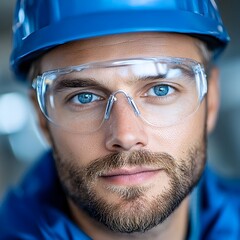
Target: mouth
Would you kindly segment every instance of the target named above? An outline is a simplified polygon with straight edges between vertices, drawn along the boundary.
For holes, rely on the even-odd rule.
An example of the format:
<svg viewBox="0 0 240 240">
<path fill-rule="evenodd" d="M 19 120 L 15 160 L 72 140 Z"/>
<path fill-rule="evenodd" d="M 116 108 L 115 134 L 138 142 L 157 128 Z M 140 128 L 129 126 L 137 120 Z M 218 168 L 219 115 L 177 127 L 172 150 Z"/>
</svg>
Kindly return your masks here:
<svg viewBox="0 0 240 240">
<path fill-rule="evenodd" d="M 155 178 L 158 173 L 163 170 L 161 169 L 155 169 L 139 167 L 134 167 L 136 168 L 127 168 L 115 169 L 105 174 L 101 175 L 101 179 L 106 182 L 110 184 L 119 185 L 128 185 L 126 186 L 144 184 L 153 180 L 154 176 Z"/>
</svg>

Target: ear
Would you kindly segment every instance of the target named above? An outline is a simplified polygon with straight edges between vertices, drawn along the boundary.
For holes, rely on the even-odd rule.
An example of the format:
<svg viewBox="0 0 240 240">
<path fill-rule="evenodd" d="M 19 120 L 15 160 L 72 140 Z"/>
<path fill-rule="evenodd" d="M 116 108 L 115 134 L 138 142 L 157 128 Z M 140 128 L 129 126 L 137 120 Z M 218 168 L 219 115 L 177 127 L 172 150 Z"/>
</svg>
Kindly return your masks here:
<svg viewBox="0 0 240 240">
<path fill-rule="evenodd" d="M 47 120 L 41 111 L 41 110 L 38 103 L 36 93 L 34 90 L 30 90 L 29 94 L 36 112 L 38 120 L 38 124 L 44 135 L 49 145 L 51 146 L 50 136 L 49 131 L 48 122 Z"/>
<path fill-rule="evenodd" d="M 219 70 L 215 67 L 214 66 L 211 70 L 208 81 L 208 85 L 207 104 L 207 109 L 208 113 L 207 118 L 207 129 L 208 133 L 211 133 L 213 130 L 216 124 L 216 122 L 218 115 L 219 106 L 220 100 L 219 81 Z"/>
</svg>

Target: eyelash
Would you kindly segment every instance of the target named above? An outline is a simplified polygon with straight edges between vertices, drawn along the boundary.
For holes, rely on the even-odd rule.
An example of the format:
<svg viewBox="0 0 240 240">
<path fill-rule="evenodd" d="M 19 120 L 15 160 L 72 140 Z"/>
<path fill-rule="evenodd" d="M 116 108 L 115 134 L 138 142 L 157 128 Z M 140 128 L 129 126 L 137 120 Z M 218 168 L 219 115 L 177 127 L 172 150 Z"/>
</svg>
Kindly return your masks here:
<svg viewBox="0 0 240 240">
<path fill-rule="evenodd" d="M 157 97 L 162 98 L 167 97 L 172 94 L 176 91 L 176 89 L 168 84 L 164 83 L 166 84 L 157 84 L 153 86 L 150 88 L 149 89 L 145 94 L 146 97 Z M 167 88 L 167 90 L 166 95 L 159 96 L 158 97 L 156 92 L 154 92 L 157 88 L 158 87 L 160 88 L 158 89 L 163 88 Z M 149 94 L 155 94 L 155 96 L 151 95 Z"/>
<path fill-rule="evenodd" d="M 97 94 L 96 91 L 91 91 L 86 89 L 85 91 L 82 90 L 81 92 L 77 91 L 79 92 L 75 91 L 76 92 L 69 94 L 71 95 L 67 97 L 65 102 L 68 103 L 72 104 L 79 107 L 88 107 L 96 102 L 104 101 L 105 100 L 109 98 L 105 95 L 107 94 Z M 177 91 L 176 87 L 175 87 L 168 83 L 163 82 L 161 83 L 157 82 L 157 83 L 148 84 L 145 88 L 144 92 L 142 96 L 144 97 L 148 97 L 148 98 L 161 100 L 169 98 L 172 95 Z M 166 87 L 170 88 L 170 94 L 168 91 L 166 95 L 160 96 L 154 95 L 156 96 L 152 96 L 148 93 L 151 92 L 153 93 L 154 89 L 155 88 L 159 86 L 160 87 Z M 90 94 L 94 96 L 93 99 L 91 99 L 89 103 L 79 103 L 79 101 L 77 98 L 82 94 Z M 78 102 L 74 102 L 74 98 L 76 101 Z"/>
<path fill-rule="evenodd" d="M 84 104 L 84 103 L 75 103 L 79 105 L 84 105 L 89 104 L 96 101 L 101 100 L 102 100 L 104 99 L 100 96 L 96 94 L 89 92 L 81 92 L 83 93 L 79 93 L 75 95 L 71 98 L 71 100 L 73 103 L 75 98 L 79 98 L 79 96 L 84 94 L 87 95 L 92 95 L 92 96 L 91 102 L 87 103 Z M 77 101 L 79 102 L 79 100 Z M 92 100 L 94 100 L 93 102 Z"/>
</svg>

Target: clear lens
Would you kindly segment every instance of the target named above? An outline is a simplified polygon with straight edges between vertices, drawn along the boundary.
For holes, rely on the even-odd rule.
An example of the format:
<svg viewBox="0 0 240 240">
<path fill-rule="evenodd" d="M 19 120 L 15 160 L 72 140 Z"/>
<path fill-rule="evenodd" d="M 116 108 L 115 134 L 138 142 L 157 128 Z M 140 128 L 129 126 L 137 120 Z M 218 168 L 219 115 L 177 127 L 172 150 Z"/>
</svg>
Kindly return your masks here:
<svg viewBox="0 0 240 240">
<path fill-rule="evenodd" d="M 131 59 L 118 60 L 105 62 L 93 63 L 45 72 L 43 75 L 38 77 L 35 88 L 36 88 L 39 102 L 41 109 L 46 117 L 53 123 L 70 131 L 84 133 L 92 132 L 98 130 L 104 122 L 109 121 L 114 104 L 120 104 L 124 107 L 129 104 L 132 110 L 147 123 L 156 127 L 164 127 L 174 125 L 191 114 L 196 111 L 207 90 L 207 86 L 205 74 L 202 66 L 193 60 L 181 58 L 171 58 L 153 58 Z M 124 90 L 119 90 L 111 94 L 109 88 L 111 81 L 120 81 L 131 87 L 131 92 L 126 93 Z M 122 95 L 126 97 L 128 101 L 120 101 Z"/>
</svg>

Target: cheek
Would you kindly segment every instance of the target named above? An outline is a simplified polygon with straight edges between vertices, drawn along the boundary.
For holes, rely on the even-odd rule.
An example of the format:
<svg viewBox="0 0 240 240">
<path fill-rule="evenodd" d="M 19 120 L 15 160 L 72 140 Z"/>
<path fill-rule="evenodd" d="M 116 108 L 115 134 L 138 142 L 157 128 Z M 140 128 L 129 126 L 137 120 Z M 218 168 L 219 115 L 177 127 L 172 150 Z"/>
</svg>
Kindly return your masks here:
<svg viewBox="0 0 240 240">
<path fill-rule="evenodd" d="M 157 128 L 146 127 L 148 138 L 148 145 L 144 148 L 153 152 L 164 152 L 169 154 L 178 159 L 185 157 L 190 147 L 194 146 L 198 143 L 203 141 L 206 121 L 204 104 L 203 103 L 197 112 L 179 124 L 168 128 L 156 129 Z M 105 156 L 110 153 L 106 149 L 104 132 L 99 131 L 91 134 L 80 134 L 70 133 L 54 127 L 50 127 L 51 138 L 60 157 L 66 161 L 72 161 L 76 163 L 80 166 L 85 166 L 97 158 Z"/>
<path fill-rule="evenodd" d="M 56 149 L 59 156 L 66 161 L 74 162 L 81 166 L 84 166 L 88 164 L 93 160 L 106 154 L 107 153 L 103 153 L 103 149 L 102 142 L 103 142 L 102 137 L 99 133 L 86 134 L 86 135 L 71 133 L 64 131 L 60 131 L 59 129 L 51 128 L 52 141 L 54 142 L 54 148 Z"/>
<path fill-rule="evenodd" d="M 204 140 L 206 119 L 205 114 L 205 107 L 202 103 L 201 109 L 200 107 L 199 110 L 179 124 L 167 128 L 159 129 L 154 129 L 150 143 L 152 147 L 151 151 L 165 152 L 170 154 L 174 157 L 179 158 L 186 156 L 188 152 L 189 148 L 200 143 Z"/>
</svg>

